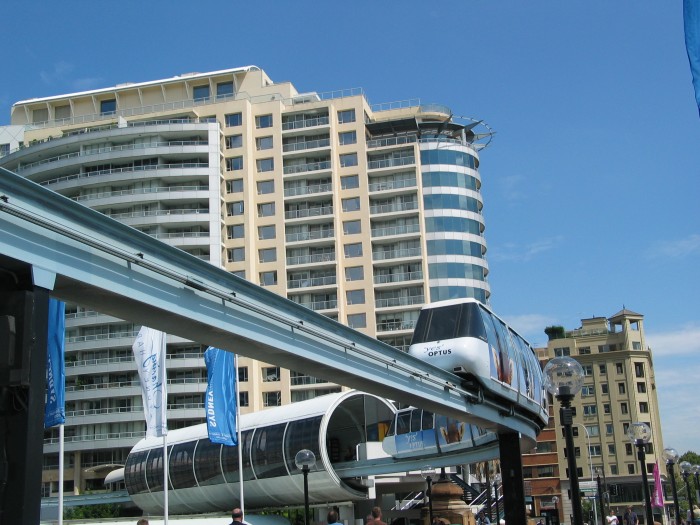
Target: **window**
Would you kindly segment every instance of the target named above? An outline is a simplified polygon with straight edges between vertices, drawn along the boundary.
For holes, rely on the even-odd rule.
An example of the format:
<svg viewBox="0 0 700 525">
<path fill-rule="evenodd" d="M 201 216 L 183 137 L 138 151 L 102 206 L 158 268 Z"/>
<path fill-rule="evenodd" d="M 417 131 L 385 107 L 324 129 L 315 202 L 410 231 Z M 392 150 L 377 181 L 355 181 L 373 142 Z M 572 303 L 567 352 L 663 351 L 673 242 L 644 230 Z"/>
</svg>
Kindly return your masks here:
<svg viewBox="0 0 700 525">
<path fill-rule="evenodd" d="M 350 189 L 359 188 L 359 179 L 358 175 L 350 175 L 341 177 L 341 189 L 345 190 Z"/>
<path fill-rule="evenodd" d="M 584 373 L 585 376 L 592 376 L 593 374 L 593 366 L 591 365 L 582 365 L 582 366 Z"/>
<path fill-rule="evenodd" d="M 244 211 L 244 201 L 234 201 L 236 202 L 229 203 L 227 207 L 228 207 L 228 216 L 236 216 L 243 215 Z"/>
<path fill-rule="evenodd" d="M 236 113 L 232 114 L 226 114 L 224 118 L 225 123 L 225 127 L 236 127 L 242 125 L 242 113 Z"/>
<path fill-rule="evenodd" d="M 614 454 L 616 453 L 616 449 L 615 444 L 609 444 L 607 445 L 608 449 L 608 454 Z"/>
<path fill-rule="evenodd" d="M 599 445 L 591 445 L 590 448 L 590 455 L 593 456 L 601 456 L 602 454 L 601 446 Z"/>
<path fill-rule="evenodd" d="M 537 467 L 537 477 L 541 478 L 544 477 L 553 477 L 554 475 L 554 467 L 552 466 L 544 466 L 542 465 Z"/>
<path fill-rule="evenodd" d="M 270 194 L 274 192 L 274 180 L 267 180 L 265 181 L 261 181 L 257 182 L 257 191 L 259 195 L 266 194 Z"/>
<path fill-rule="evenodd" d="M 364 268 L 361 266 L 354 267 L 345 267 L 345 277 L 346 281 L 351 281 L 362 280 L 364 277 Z"/>
<path fill-rule="evenodd" d="M 270 202 L 268 203 L 262 203 L 257 205 L 258 211 L 258 217 L 265 217 L 274 216 L 275 212 L 275 202 Z"/>
<path fill-rule="evenodd" d="M 221 82 L 217 83 L 217 98 L 224 98 L 232 96 L 234 92 L 232 80 L 227 82 Z"/>
<path fill-rule="evenodd" d="M 281 392 L 277 391 L 278 392 L 263 392 L 263 405 L 266 407 L 277 406 L 281 406 Z"/>
<path fill-rule="evenodd" d="M 625 394 L 626 392 L 626 387 L 625 383 L 618 383 L 618 393 L 621 394 Z"/>
<path fill-rule="evenodd" d="M 227 227 L 228 237 L 229 239 L 233 239 L 244 238 L 244 227 L 241 223 L 241 225 L 231 225 Z"/>
<path fill-rule="evenodd" d="M 361 304 L 365 304 L 365 291 L 362 289 L 358 290 L 351 290 L 346 292 L 347 305 Z"/>
<path fill-rule="evenodd" d="M 263 367 L 261 371 L 262 373 L 262 378 L 263 382 L 276 382 L 280 381 L 280 367 Z"/>
<path fill-rule="evenodd" d="M 633 464 L 629 464 L 627 465 L 628 469 L 628 474 L 634 474 L 635 472 L 635 465 Z"/>
<path fill-rule="evenodd" d="M 248 407 L 249 405 L 249 393 L 247 392 L 239 392 L 239 406 L 242 407 Z"/>
<path fill-rule="evenodd" d="M 614 425 L 611 423 L 606 423 L 606 435 L 612 435 L 614 430 Z"/>
<path fill-rule="evenodd" d="M 228 258 L 229 262 L 240 262 L 245 260 L 245 248 L 241 247 L 242 248 L 233 248 L 228 250 Z"/>
<path fill-rule="evenodd" d="M 193 99 L 196 101 L 201 101 L 209 98 L 210 94 L 210 88 L 208 84 L 204 85 L 196 86 L 193 87 Z"/>
<path fill-rule="evenodd" d="M 269 271 L 267 272 L 260 272 L 260 286 L 269 286 L 277 284 L 277 271 Z"/>
<path fill-rule="evenodd" d="M 644 373 L 644 364 L 642 363 L 634 363 L 635 372 L 635 376 L 638 378 L 643 378 L 645 374 Z"/>
<path fill-rule="evenodd" d="M 340 145 L 348 145 L 357 143 L 357 136 L 356 131 L 352 130 L 354 131 L 342 132 L 339 133 L 339 141 Z"/>
<path fill-rule="evenodd" d="M 116 99 L 112 99 L 108 100 L 102 100 L 100 103 L 100 111 L 101 115 L 114 114 L 116 111 Z"/>
<path fill-rule="evenodd" d="M 350 167 L 358 165 L 358 158 L 357 153 L 350 153 L 348 154 L 342 154 L 339 156 L 340 162 L 340 167 Z"/>
<path fill-rule="evenodd" d="M 227 193 L 235 193 L 242 192 L 244 188 L 243 183 L 243 179 L 234 179 L 226 182 L 226 189 Z"/>
<path fill-rule="evenodd" d="M 349 110 L 344 110 L 338 111 L 338 122 L 339 124 L 355 122 L 356 118 L 354 108 Z"/>
<path fill-rule="evenodd" d="M 646 402 L 640 402 L 639 405 L 639 409 L 640 413 L 647 413 L 649 412 L 648 403 Z"/>
<path fill-rule="evenodd" d="M 622 402 L 624 403 L 620 403 L 620 410 L 622 414 L 628 414 L 628 406 L 626 402 Z"/>
<path fill-rule="evenodd" d="M 267 225 L 258 227 L 258 234 L 259 240 L 274 239 L 276 236 L 276 225 Z"/>
<path fill-rule="evenodd" d="M 346 258 L 358 257 L 362 256 L 363 252 L 361 243 L 355 243 L 351 244 L 344 244 L 344 253 Z"/>
<path fill-rule="evenodd" d="M 358 220 L 351 221 L 343 221 L 343 233 L 346 235 L 357 234 L 361 233 L 361 222 Z"/>
<path fill-rule="evenodd" d="M 583 408 L 583 415 L 586 416 L 593 416 L 597 414 L 597 405 L 584 405 Z"/>
<path fill-rule="evenodd" d="M 589 437 L 596 437 L 600 434 L 598 425 L 590 425 L 592 426 L 588 426 L 584 427 L 587 429 Z"/>
<path fill-rule="evenodd" d="M 608 383 L 601 383 L 601 390 L 602 394 L 608 394 L 609 392 L 609 390 Z"/>
<path fill-rule="evenodd" d="M 533 478 L 533 467 L 523 466 L 522 469 L 523 474 L 523 478 L 526 479 Z M 538 448 L 539 450 L 539 446 L 538 444 Z"/>
<path fill-rule="evenodd" d="M 256 162 L 258 172 L 268 172 L 274 170 L 274 158 L 266 158 L 264 159 L 258 159 Z"/>
<path fill-rule="evenodd" d="M 242 279 L 246 279 L 246 275 L 245 270 L 235 270 L 237 271 L 232 271 L 231 274 Z"/>
<path fill-rule="evenodd" d="M 248 367 L 246 366 L 239 366 L 238 369 L 238 381 L 241 382 L 247 382 L 248 380 Z"/>
<path fill-rule="evenodd" d="M 613 475 L 617 475 L 618 473 L 618 466 L 615 464 L 611 464 L 610 466 L 611 474 Z"/>
<path fill-rule="evenodd" d="M 265 137 L 260 137 L 256 138 L 256 150 L 267 150 L 273 148 L 273 136 L 267 136 Z"/>
<path fill-rule="evenodd" d="M 276 248 L 270 248 L 266 249 L 259 249 L 259 262 L 261 263 L 272 262 L 276 261 Z"/>
<path fill-rule="evenodd" d="M 633 341 L 632 344 L 632 349 L 635 350 L 641 350 L 641 342 L 635 341 Z"/>
<path fill-rule="evenodd" d="M 227 158 L 226 161 L 226 167 L 227 171 L 242 170 L 243 168 L 243 159 L 242 155 L 237 157 Z"/>
<path fill-rule="evenodd" d="M 360 209 L 360 199 L 357 197 L 354 198 L 342 199 L 342 210 L 345 212 L 349 212 L 356 211 Z"/>
<path fill-rule="evenodd" d="M 48 108 L 44 108 L 40 109 L 36 109 L 32 111 L 32 122 L 34 123 L 47 122 L 49 117 L 48 114 Z M 103 111 L 103 114 L 108 113 L 113 113 L 115 109 L 108 111 Z"/>
<path fill-rule="evenodd" d="M 242 139 L 242 135 L 234 135 L 225 137 L 225 144 L 227 149 L 230 149 L 242 147 L 243 143 Z"/>
<path fill-rule="evenodd" d="M 8 143 L 4 144 L 0 144 L 0 157 L 3 157 L 8 155 L 10 151 L 10 144 Z"/>
<path fill-rule="evenodd" d="M 595 387 L 591 385 L 589 386 L 583 386 L 581 391 L 581 395 L 582 397 L 591 396 L 595 395 Z"/>
<path fill-rule="evenodd" d="M 621 363 L 616 363 L 616 373 L 618 374 L 622 374 L 623 372 L 623 364 Z"/>
<path fill-rule="evenodd" d="M 629 430 L 629 423 L 625 422 L 627 423 L 623 423 L 623 432 L 626 436 Z"/>
<path fill-rule="evenodd" d="M 599 366 L 599 373 L 602 375 L 606 375 L 607 373 L 606 364 L 602 364 L 600 365 Z"/>
<path fill-rule="evenodd" d="M 271 113 L 266 115 L 261 115 L 255 117 L 256 128 L 260 129 L 263 128 L 267 128 L 272 127 L 273 123 L 273 119 Z"/>
<path fill-rule="evenodd" d="M 564 347 L 560 348 L 554 348 L 554 351 L 555 357 L 559 357 L 570 356 L 570 349 L 567 347 Z"/>
<path fill-rule="evenodd" d="M 366 316 L 365 312 L 360 314 L 349 314 L 347 317 L 347 322 L 348 326 L 354 329 L 361 328 L 365 328 L 367 325 L 366 320 Z"/>
<path fill-rule="evenodd" d="M 645 382 L 637 382 L 637 392 L 640 393 L 646 393 L 647 391 Z"/>
<path fill-rule="evenodd" d="M 586 355 L 591 354 L 591 350 L 590 347 L 582 347 L 578 349 L 579 355 Z"/>
<path fill-rule="evenodd" d="M 70 105 L 65 105 L 61 106 L 56 106 L 54 110 L 54 116 L 56 120 L 60 120 L 69 119 L 71 116 L 71 109 Z"/>
</svg>

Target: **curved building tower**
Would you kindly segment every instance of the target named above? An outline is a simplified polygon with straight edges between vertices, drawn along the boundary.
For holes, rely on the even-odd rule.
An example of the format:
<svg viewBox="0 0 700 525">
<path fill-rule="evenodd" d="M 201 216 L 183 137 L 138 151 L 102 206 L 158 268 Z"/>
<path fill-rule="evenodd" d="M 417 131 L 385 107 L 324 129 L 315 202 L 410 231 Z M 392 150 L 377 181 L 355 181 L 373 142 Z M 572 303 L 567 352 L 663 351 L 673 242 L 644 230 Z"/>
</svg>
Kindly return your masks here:
<svg viewBox="0 0 700 525">
<path fill-rule="evenodd" d="M 454 117 L 449 107 L 408 101 L 371 106 L 360 89 L 323 93 L 299 93 L 290 82 L 274 83 L 259 67 L 249 66 L 206 73 L 191 73 L 165 79 L 17 102 L 12 108 L 11 125 L 0 130 L 0 165 L 154 237 L 399 348 L 407 349 L 422 304 L 448 298 L 473 297 L 488 303 L 489 291 L 478 154 L 492 135 L 481 122 Z M 65 492 L 100 491 L 106 474 L 125 463 L 128 451 L 143 437 L 145 428 L 139 383 L 131 348 L 140 325 L 139 319 L 122 320 L 101 314 L 99 306 L 67 305 Z M 239 361 L 239 401 L 244 414 L 341 391 L 331 378 L 310 377 L 301 370 L 289 370 L 243 357 Z M 207 385 L 202 344 L 168 336 L 168 422 L 170 430 L 204 422 L 203 394 Z M 57 494 L 58 432 L 52 429 L 45 434 L 44 496 Z"/>
</svg>

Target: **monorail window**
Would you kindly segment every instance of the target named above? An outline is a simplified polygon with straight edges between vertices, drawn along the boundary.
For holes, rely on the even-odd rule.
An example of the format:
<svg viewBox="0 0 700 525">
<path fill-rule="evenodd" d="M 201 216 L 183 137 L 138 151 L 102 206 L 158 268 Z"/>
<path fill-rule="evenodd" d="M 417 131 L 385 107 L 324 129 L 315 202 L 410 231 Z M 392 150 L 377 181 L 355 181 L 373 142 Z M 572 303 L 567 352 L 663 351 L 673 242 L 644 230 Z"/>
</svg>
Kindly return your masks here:
<svg viewBox="0 0 700 525">
<path fill-rule="evenodd" d="M 193 467 L 193 462 L 194 450 L 196 442 L 190 441 L 173 445 L 169 458 L 169 470 L 170 482 L 173 489 L 188 488 L 196 486 Z"/>
<path fill-rule="evenodd" d="M 407 411 L 397 414 L 396 434 L 400 435 L 408 433 L 410 430 L 410 425 L 411 411 Z"/>
<path fill-rule="evenodd" d="M 420 409 L 416 409 L 411 412 L 410 432 L 417 432 L 421 430 L 422 410 Z"/>
<path fill-rule="evenodd" d="M 213 443 L 207 438 L 203 438 L 198 441 L 195 451 L 194 470 L 196 480 L 198 485 L 202 486 L 219 484 L 224 482 L 221 464 L 221 450 L 223 445 L 217 443 Z M 237 454 L 237 446 L 235 447 L 225 447 L 235 449 Z"/>
<path fill-rule="evenodd" d="M 163 460 L 163 448 L 157 448 L 155 449 L 151 449 L 150 453 L 146 462 L 146 479 L 150 493 L 151 492 L 163 491 L 163 471 L 164 467 Z M 173 447 L 168 447 L 168 455 L 172 448 Z"/>
<path fill-rule="evenodd" d="M 125 483 L 129 490 L 129 494 L 139 494 L 148 492 L 148 486 L 146 482 L 145 470 L 149 451 L 146 450 L 129 454 L 125 467 Z"/>
<path fill-rule="evenodd" d="M 269 478 L 287 475 L 283 454 L 283 439 L 285 430 L 287 423 L 280 424 L 256 429 L 256 431 L 253 439 L 252 458 L 253 469 L 257 479 Z"/>
<path fill-rule="evenodd" d="M 487 337 L 479 313 L 477 303 L 464 303 L 422 310 L 413 337 L 412 344 L 451 339 L 459 337 L 475 337 L 486 341 Z"/>
<path fill-rule="evenodd" d="M 239 483 L 239 460 L 238 447 L 223 447 L 222 454 L 222 463 L 226 482 L 231 483 Z M 242 448 L 243 477 L 244 481 L 254 479 L 253 473 L 250 461 L 250 454 L 253 435 L 253 430 L 246 430 L 241 433 L 241 440 Z"/>
<path fill-rule="evenodd" d="M 428 430 L 434 428 L 434 417 L 433 413 L 429 411 L 423 410 L 422 413 L 422 422 L 421 426 L 423 430 Z"/>
<path fill-rule="evenodd" d="M 294 472 L 298 470 L 294 462 L 295 455 L 299 451 L 305 449 L 311 450 L 315 454 L 317 458 L 321 457 L 319 446 L 319 439 L 320 427 L 322 416 L 316 416 L 316 417 L 289 422 L 284 444 L 285 455 L 287 462 L 287 468 L 290 472 Z M 317 470 L 319 466 L 315 466 L 312 470 Z"/>
</svg>

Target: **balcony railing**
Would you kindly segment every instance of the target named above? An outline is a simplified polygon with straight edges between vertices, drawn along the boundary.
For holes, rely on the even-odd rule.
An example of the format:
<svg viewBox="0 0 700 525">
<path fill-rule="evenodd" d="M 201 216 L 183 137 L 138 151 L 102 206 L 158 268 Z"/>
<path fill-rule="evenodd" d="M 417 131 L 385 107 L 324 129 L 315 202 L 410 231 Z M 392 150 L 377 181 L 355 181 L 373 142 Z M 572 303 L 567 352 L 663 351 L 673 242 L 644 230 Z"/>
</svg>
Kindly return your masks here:
<svg viewBox="0 0 700 525">
<path fill-rule="evenodd" d="M 333 262 L 336 260 L 336 256 L 335 252 L 331 253 L 325 253 L 305 255 L 295 256 L 290 256 L 286 258 L 287 265 L 295 265 L 315 263 L 324 262 Z"/>
<path fill-rule="evenodd" d="M 411 187 L 416 187 L 417 183 L 416 178 L 410 178 L 402 179 L 390 181 L 386 181 L 371 183 L 368 186 L 370 192 L 383 191 L 406 188 Z"/>
<path fill-rule="evenodd" d="M 285 212 L 285 219 L 293 219 L 331 215 L 333 214 L 333 206 L 326 206 L 322 207 L 315 207 L 311 208 L 288 211 Z"/>
<path fill-rule="evenodd" d="M 196 186 L 191 185 L 187 186 L 174 186 L 150 188 L 140 188 L 124 190 L 101 192 L 87 195 L 83 195 L 72 197 L 73 200 L 80 202 L 97 199 L 112 197 L 128 196 L 161 193 L 168 193 L 188 191 L 208 191 L 209 187 L 206 185 L 198 185 Z"/>
<path fill-rule="evenodd" d="M 307 385 L 324 384 L 329 383 L 329 381 L 324 379 L 318 378 L 311 376 L 303 375 L 305 376 L 294 376 L 290 378 L 290 384 L 293 386 Z"/>
<path fill-rule="evenodd" d="M 135 441 L 145 437 L 145 431 L 134 431 L 130 432 L 118 432 L 95 434 L 91 434 L 72 436 L 64 436 L 64 442 L 68 443 L 72 442 L 93 441 L 101 441 L 113 439 L 127 439 Z M 53 437 L 44 439 L 44 445 L 53 444 L 59 444 L 59 437 Z"/>
<path fill-rule="evenodd" d="M 283 171 L 284 174 L 294 174 L 314 171 L 325 170 L 331 170 L 331 160 L 326 161 L 314 162 L 311 163 L 294 165 L 284 166 Z"/>
<path fill-rule="evenodd" d="M 373 214 L 390 213 L 395 212 L 415 210 L 418 209 L 418 201 L 411 201 L 409 202 L 399 202 L 391 203 L 387 204 L 375 205 L 370 206 L 370 213 Z"/>
<path fill-rule="evenodd" d="M 286 121 L 282 123 L 282 130 L 290 130 L 329 125 L 329 115 L 313 118 Z"/>
<path fill-rule="evenodd" d="M 405 234 L 418 233 L 420 230 L 420 224 L 416 223 L 416 224 L 377 228 L 371 230 L 372 237 L 379 237 L 399 235 Z"/>
<path fill-rule="evenodd" d="M 375 307 L 380 308 L 415 305 L 416 304 L 423 304 L 425 301 L 425 295 L 414 295 L 416 296 L 399 297 L 383 298 L 379 298 L 375 299 Z"/>
<path fill-rule="evenodd" d="M 368 169 L 378 169 L 408 165 L 415 164 L 415 156 L 410 156 L 406 157 L 394 158 L 389 159 L 371 160 L 368 161 Z"/>
<path fill-rule="evenodd" d="M 318 301 L 298 303 L 297 304 L 316 311 L 320 310 L 337 309 L 337 300 L 328 300 L 326 301 Z"/>
<path fill-rule="evenodd" d="M 400 249 L 385 251 L 373 251 L 373 260 L 384 260 L 397 258 L 416 257 L 421 255 L 421 247 L 411 248 Z"/>
<path fill-rule="evenodd" d="M 325 148 L 330 146 L 330 138 L 322 139 L 309 141 L 289 143 L 283 144 L 283 152 L 290 152 L 303 151 L 309 149 Z"/>
<path fill-rule="evenodd" d="M 285 235 L 285 240 L 288 242 L 294 242 L 310 240 L 316 240 L 321 239 L 334 238 L 335 234 L 334 230 L 327 230 L 316 230 L 294 233 L 290 233 Z"/>
<path fill-rule="evenodd" d="M 115 219 L 122 219 L 144 217 L 157 217 L 168 216 L 191 215 L 205 215 L 209 213 L 209 209 L 171 209 L 167 210 L 138 211 L 123 213 L 106 214 L 106 216 Z"/>
<path fill-rule="evenodd" d="M 416 320 L 410 320 L 408 321 L 385 321 L 377 323 L 377 331 L 389 331 L 408 330 L 412 330 L 415 328 Z"/>
<path fill-rule="evenodd" d="M 126 331 L 109 333 L 99 334 L 93 334 L 78 336 L 65 337 L 66 343 L 78 343 L 83 342 L 105 340 L 121 338 L 129 338 L 138 336 L 138 331 L 133 330 L 131 331 Z"/>
<path fill-rule="evenodd" d="M 304 186 L 285 188 L 284 191 L 284 196 L 287 197 L 320 193 L 332 191 L 332 183 L 324 183 L 322 184 L 310 185 Z"/>
<path fill-rule="evenodd" d="M 39 184 L 44 185 L 48 185 L 80 179 L 92 177 L 110 175 L 120 173 L 128 173 L 144 171 L 159 170 L 185 169 L 198 168 L 208 168 L 208 163 L 176 163 L 172 164 L 165 164 L 127 167 L 108 169 L 70 175 L 44 181 Z"/>
<path fill-rule="evenodd" d="M 292 289 L 319 286 L 335 285 L 337 282 L 337 278 L 334 274 L 333 276 L 315 277 L 308 278 L 304 279 L 295 279 L 287 281 L 287 288 Z"/>
<path fill-rule="evenodd" d="M 367 140 L 367 148 L 371 149 L 375 148 L 393 146 L 405 144 L 416 143 L 417 141 L 417 135 L 412 135 L 408 136 L 404 136 Z"/>
<path fill-rule="evenodd" d="M 415 280 L 419 280 L 423 279 L 423 271 L 416 271 L 414 272 L 406 272 L 389 274 L 375 275 L 374 278 L 374 284 L 382 284 L 402 282 Z"/>
</svg>

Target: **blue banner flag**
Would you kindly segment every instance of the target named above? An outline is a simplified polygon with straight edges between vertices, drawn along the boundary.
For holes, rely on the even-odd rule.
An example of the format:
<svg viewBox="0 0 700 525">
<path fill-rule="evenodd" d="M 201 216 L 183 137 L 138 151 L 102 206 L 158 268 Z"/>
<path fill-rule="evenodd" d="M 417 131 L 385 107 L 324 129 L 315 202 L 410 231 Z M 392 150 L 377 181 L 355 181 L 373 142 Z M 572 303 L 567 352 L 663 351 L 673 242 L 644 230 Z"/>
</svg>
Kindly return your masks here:
<svg viewBox="0 0 700 525">
<path fill-rule="evenodd" d="M 235 446 L 237 442 L 236 412 L 237 402 L 236 373 L 234 362 L 234 354 L 214 347 L 209 347 L 204 355 L 208 378 L 208 384 L 205 396 L 205 404 L 208 434 L 211 443 L 219 443 L 230 446 Z"/>
<path fill-rule="evenodd" d="M 46 395 L 44 428 L 48 428 L 65 423 L 65 303 L 54 299 L 49 299 L 47 345 Z"/>
<path fill-rule="evenodd" d="M 684 24 L 686 49 L 689 61 L 696 102 L 700 112 L 700 0 L 683 0 L 683 7 Z"/>
</svg>

